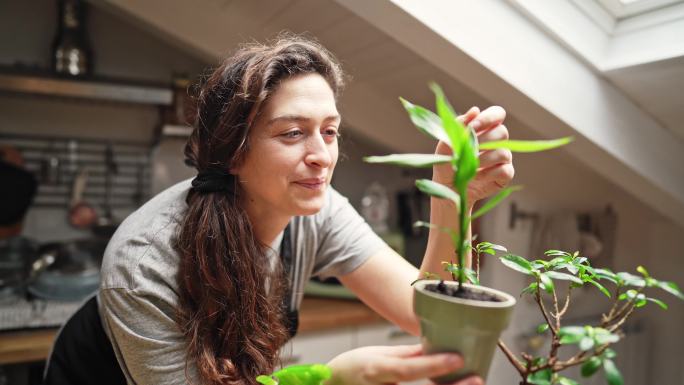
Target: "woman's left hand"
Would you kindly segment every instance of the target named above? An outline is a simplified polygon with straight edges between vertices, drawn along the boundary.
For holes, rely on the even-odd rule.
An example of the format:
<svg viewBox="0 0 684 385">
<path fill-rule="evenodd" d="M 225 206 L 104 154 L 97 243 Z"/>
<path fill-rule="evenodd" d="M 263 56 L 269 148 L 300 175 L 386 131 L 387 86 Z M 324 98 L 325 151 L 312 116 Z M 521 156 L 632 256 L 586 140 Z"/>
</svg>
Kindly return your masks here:
<svg viewBox="0 0 684 385">
<path fill-rule="evenodd" d="M 511 151 L 506 149 L 480 151 L 479 156 L 480 165 L 474 179 L 468 184 L 468 203 L 471 207 L 476 201 L 489 197 L 505 187 L 512 179 L 514 175 L 514 170 Z M 507 113 L 502 107 L 493 106 L 481 111 L 476 107 L 472 107 L 469 111 L 459 117 L 460 121 L 472 127 L 477 135 L 479 143 L 509 139 L 508 131 L 503 122 Z M 453 171 L 450 166 L 445 164 L 433 167 L 433 180 L 451 187 L 452 185 Z M 437 146 L 435 154 L 452 155 L 452 150 L 448 145 L 440 141 Z"/>
</svg>

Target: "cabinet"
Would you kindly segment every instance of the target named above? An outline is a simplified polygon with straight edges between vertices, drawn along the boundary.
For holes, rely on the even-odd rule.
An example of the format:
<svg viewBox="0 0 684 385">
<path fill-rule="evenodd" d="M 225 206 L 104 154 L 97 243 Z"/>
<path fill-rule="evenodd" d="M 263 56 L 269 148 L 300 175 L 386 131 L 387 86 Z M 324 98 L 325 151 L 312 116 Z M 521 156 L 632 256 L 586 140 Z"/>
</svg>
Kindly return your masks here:
<svg viewBox="0 0 684 385">
<path fill-rule="evenodd" d="M 326 363 L 336 356 L 346 351 L 365 346 L 414 344 L 419 343 L 419 337 L 414 336 L 389 323 L 382 322 L 350 327 L 344 327 L 333 329 L 303 333 L 299 334 L 281 350 L 282 363 L 286 366 L 295 364 L 316 363 Z M 426 380 L 421 380 L 402 384 L 414 385 L 423 384 Z"/>
</svg>

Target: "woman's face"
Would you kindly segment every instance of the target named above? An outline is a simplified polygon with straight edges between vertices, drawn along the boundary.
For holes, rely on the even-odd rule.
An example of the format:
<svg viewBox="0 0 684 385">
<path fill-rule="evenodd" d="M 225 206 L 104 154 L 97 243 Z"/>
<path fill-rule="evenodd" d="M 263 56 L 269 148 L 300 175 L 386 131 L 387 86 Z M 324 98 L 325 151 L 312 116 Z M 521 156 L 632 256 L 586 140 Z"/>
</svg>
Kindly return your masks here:
<svg viewBox="0 0 684 385">
<path fill-rule="evenodd" d="M 337 139 L 340 121 L 333 92 L 324 78 L 318 74 L 305 74 L 283 80 L 257 116 L 250 134 L 249 148 L 243 163 L 231 172 L 237 175 L 246 193 L 247 211 L 264 215 L 311 215 L 319 211 L 324 203 L 325 190 L 330 182 L 338 157 L 338 146 Z"/>
</svg>

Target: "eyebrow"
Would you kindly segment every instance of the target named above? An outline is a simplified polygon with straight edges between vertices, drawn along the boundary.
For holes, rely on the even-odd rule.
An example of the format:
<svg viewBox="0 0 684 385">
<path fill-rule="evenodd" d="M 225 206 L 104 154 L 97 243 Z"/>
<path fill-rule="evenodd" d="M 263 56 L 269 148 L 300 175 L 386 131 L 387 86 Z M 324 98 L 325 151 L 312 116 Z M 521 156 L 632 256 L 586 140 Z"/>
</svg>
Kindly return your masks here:
<svg viewBox="0 0 684 385">
<path fill-rule="evenodd" d="M 270 126 L 278 122 L 309 122 L 313 119 L 299 115 L 284 115 L 280 116 L 270 119 L 267 123 L 267 125 Z M 342 119 L 340 115 L 332 115 L 325 118 L 324 121 L 338 120 Z"/>
</svg>

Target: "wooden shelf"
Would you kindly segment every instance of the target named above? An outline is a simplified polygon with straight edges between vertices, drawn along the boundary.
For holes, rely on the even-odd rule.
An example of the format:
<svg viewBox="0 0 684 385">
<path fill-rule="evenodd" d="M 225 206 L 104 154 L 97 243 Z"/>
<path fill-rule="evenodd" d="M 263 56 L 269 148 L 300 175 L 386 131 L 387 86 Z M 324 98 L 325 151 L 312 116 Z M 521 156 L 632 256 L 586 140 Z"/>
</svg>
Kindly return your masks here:
<svg viewBox="0 0 684 385">
<path fill-rule="evenodd" d="M 77 80 L 58 78 L 46 76 L 5 73 L 0 73 L 0 92 L 28 95 L 33 95 L 68 98 L 74 98 L 86 100 L 105 101 L 123 103 L 162 106 L 171 106 L 173 99 L 173 93 L 170 87 L 138 84 L 127 82 L 96 80 Z"/>
</svg>

